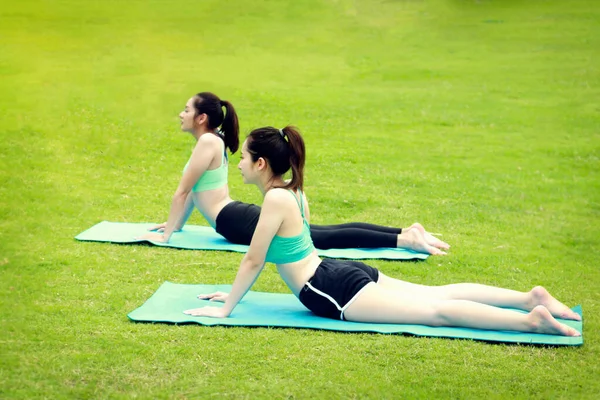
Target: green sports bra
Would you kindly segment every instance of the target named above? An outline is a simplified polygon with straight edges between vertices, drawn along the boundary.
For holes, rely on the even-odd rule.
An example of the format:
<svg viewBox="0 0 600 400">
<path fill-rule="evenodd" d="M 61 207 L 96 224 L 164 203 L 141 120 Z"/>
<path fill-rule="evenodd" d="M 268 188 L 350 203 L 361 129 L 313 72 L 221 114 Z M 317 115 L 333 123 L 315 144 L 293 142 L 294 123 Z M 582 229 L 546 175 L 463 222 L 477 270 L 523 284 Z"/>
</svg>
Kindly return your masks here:
<svg viewBox="0 0 600 400">
<path fill-rule="evenodd" d="M 315 249 L 310 234 L 310 228 L 308 223 L 304 217 L 302 195 L 302 193 L 299 189 L 300 202 L 294 192 L 290 191 L 298 203 L 303 220 L 303 227 L 302 231 L 299 235 L 291 237 L 284 237 L 275 235 L 272 240 L 266 255 L 266 261 L 278 264 L 290 263 L 302 260 L 310 255 Z"/>
<path fill-rule="evenodd" d="M 212 170 L 206 170 L 203 174 L 192 188 L 192 192 L 201 192 L 216 189 L 221 187 L 227 185 L 228 181 L 228 172 L 227 155 L 225 147 L 224 151 L 221 165 L 217 168 Z M 182 172 L 185 172 L 192 158 L 189 159 L 184 168 Z"/>
</svg>

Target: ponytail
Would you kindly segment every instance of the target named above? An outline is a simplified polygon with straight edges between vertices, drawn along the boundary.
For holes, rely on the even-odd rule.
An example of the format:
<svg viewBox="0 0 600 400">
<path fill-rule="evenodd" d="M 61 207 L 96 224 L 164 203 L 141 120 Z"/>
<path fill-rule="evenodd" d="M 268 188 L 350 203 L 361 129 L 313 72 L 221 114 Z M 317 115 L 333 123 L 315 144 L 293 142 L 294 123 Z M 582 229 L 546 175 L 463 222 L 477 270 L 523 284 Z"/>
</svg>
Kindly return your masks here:
<svg viewBox="0 0 600 400">
<path fill-rule="evenodd" d="M 305 145 L 301 135 L 297 128 L 289 125 L 282 129 L 277 129 L 273 127 L 267 127 L 255 129 L 248 135 L 247 146 L 248 151 L 251 155 L 254 162 L 263 157 L 268 163 L 275 176 L 281 176 L 291 169 L 292 173 L 291 181 L 282 188 L 287 189 L 303 189 L 303 177 L 305 161 Z"/>
<path fill-rule="evenodd" d="M 305 161 L 305 145 L 301 135 L 297 128 L 289 125 L 282 129 L 281 129 L 284 139 L 287 139 L 290 149 L 290 166 L 292 170 L 292 180 L 283 188 L 288 189 L 303 189 L 303 177 Z"/>
<path fill-rule="evenodd" d="M 215 129 L 220 126 L 223 133 L 223 138 L 226 148 L 228 148 L 232 154 L 238 150 L 239 146 L 239 127 L 238 118 L 233 105 L 229 102 L 224 100 L 220 100 L 218 96 L 210 92 L 201 92 L 196 95 L 194 101 L 195 115 L 206 114 L 208 118 L 208 129 Z M 225 107 L 225 113 L 222 111 Z"/>
<path fill-rule="evenodd" d="M 239 127 L 238 118 L 234 108 L 232 104 L 229 101 L 223 100 L 220 103 L 222 107 L 225 107 L 226 111 L 225 116 L 221 125 L 221 131 L 223 132 L 225 145 L 230 149 L 231 153 L 235 153 L 239 147 Z"/>
</svg>

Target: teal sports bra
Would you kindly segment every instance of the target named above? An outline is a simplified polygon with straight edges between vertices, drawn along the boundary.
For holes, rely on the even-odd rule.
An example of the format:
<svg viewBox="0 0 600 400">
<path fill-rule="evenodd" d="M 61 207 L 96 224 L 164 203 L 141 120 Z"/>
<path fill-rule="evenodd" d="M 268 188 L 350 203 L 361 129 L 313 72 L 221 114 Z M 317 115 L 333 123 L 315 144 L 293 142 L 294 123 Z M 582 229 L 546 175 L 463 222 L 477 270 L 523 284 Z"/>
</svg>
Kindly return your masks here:
<svg viewBox="0 0 600 400">
<path fill-rule="evenodd" d="M 203 174 L 192 188 L 192 192 L 201 192 L 216 189 L 221 187 L 227 185 L 228 181 L 228 175 L 227 154 L 224 146 L 224 151 L 221 165 L 217 168 L 212 170 L 207 170 Z M 186 163 L 186 164 L 183 170 L 185 172 L 189 164 L 191 159 Z"/>
<path fill-rule="evenodd" d="M 295 195 L 290 189 L 290 191 L 298 203 L 303 221 L 303 227 L 302 231 L 299 235 L 291 237 L 274 236 L 267 252 L 266 261 L 278 264 L 284 264 L 299 261 L 309 256 L 315 249 L 310 234 L 310 228 L 308 223 L 304 217 L 302 191 L 299 190 L 300 202 Z"/>
</svg>

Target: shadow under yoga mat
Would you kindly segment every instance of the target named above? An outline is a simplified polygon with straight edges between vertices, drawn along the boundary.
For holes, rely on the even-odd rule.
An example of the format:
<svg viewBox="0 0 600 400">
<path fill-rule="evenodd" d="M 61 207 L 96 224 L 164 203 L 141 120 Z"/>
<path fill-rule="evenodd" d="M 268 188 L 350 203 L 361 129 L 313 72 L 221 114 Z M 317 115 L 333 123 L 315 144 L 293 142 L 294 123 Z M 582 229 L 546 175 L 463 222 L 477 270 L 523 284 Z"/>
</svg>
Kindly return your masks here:
<svg viewBox="0 0 600 400">
<path fill-rule="evenodd" d="M 158 246 L 186 249 L 231 251 L 243 253 L 247 252 L 249 246 L 234 244 L 226 240 L 211 227 L 187 225 L 179 232 L 174 232 L 168 244 L 134 239 L 146 233 L 150 227 L 157 225 L 153 223 L 123 223 L 103 221 L 76 236 L 75 239 L 82 241 L 94 241 L 118 243 L 138 243 L 142 242 L 151 243 Z M 377 259 L 400 260 L 426 259 L 429 255 L 399 248 L 376 248 L 372 249 L 362 248 L 352 249 L 330 249 L 326 250 L 318 249 L 318 254 L 323 257 L 346 259 Z"/>
<path fill-rule="evenodd" d="M 233 312 L 229 318 L 192 317 L 183 313 L 184 310 L 210 305 L 217 305 L 221 304 L 197 299 L 198 294 L 220 291 L 230 292 L 231 285 L 195 285 L 164 282 L 160 287 L 142 306 L 131 312 L 128 316 L 131 320 L 139 322 L 186 323 L 194 323 L 211 326 L 216 325 L 234 326 L 306 328 L 347 332 L 371 332 L 393 334 L 408 334 L 420 336 L 469 339 L 496 342 L 576 346 L 583 345 L 583 336 L 575 337 L 501 331 L 494 331 L 463 328 L 433 327 L 417 325 L 383 324 L 359 323 L 321 318 L 311 313 L 291 294 L 266 293 L 249 291 Z M 561 321 L 583 333 L 583 321 L 562 320 Z M 582 315 L 581 305 L 572 309 Z"/>
</svg>

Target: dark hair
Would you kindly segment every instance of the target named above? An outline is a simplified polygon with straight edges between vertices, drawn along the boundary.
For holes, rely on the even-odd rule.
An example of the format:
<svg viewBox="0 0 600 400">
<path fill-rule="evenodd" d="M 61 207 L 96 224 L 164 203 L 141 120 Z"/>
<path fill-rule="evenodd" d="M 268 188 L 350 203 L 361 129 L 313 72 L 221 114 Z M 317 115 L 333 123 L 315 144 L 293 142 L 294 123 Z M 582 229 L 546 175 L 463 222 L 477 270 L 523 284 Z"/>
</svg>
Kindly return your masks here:
<svg viewBox="0 0 600 400">
<path fill-rule="evenodd" d="M 215 129 L 220 126 L 223 133 L 225 145 L 229 149 L 231 153 L 235 153 L 239 147 L 239 129 L 238 118 L 233 105 L 229 102 L 221 99 L 213 93 L 207 92 L 202 92 L 195 95 L 193 104 L 195 109 L 196 115 L 206 114 L 208 118 L 208 129 Z M 226 113 L 223 112 L 223 107 L 225 107 Z"/>
<path fill-rule="evenodd" d="M 265 159 L 268 163 L 275 176 L 281 176 L 291 169 L 292 171 L 292 179 L 283 189 L 302 189 L 303 185 L 303 171 L 305 163 L 305 145 L 298 129 L 292 126 L 287 126 L 280 130 L 273 127 L 266 127 L 255 129 L 248 135 L 247 144 L 247 149 L 255 163 L 261 157 Z"/>
</svg>

